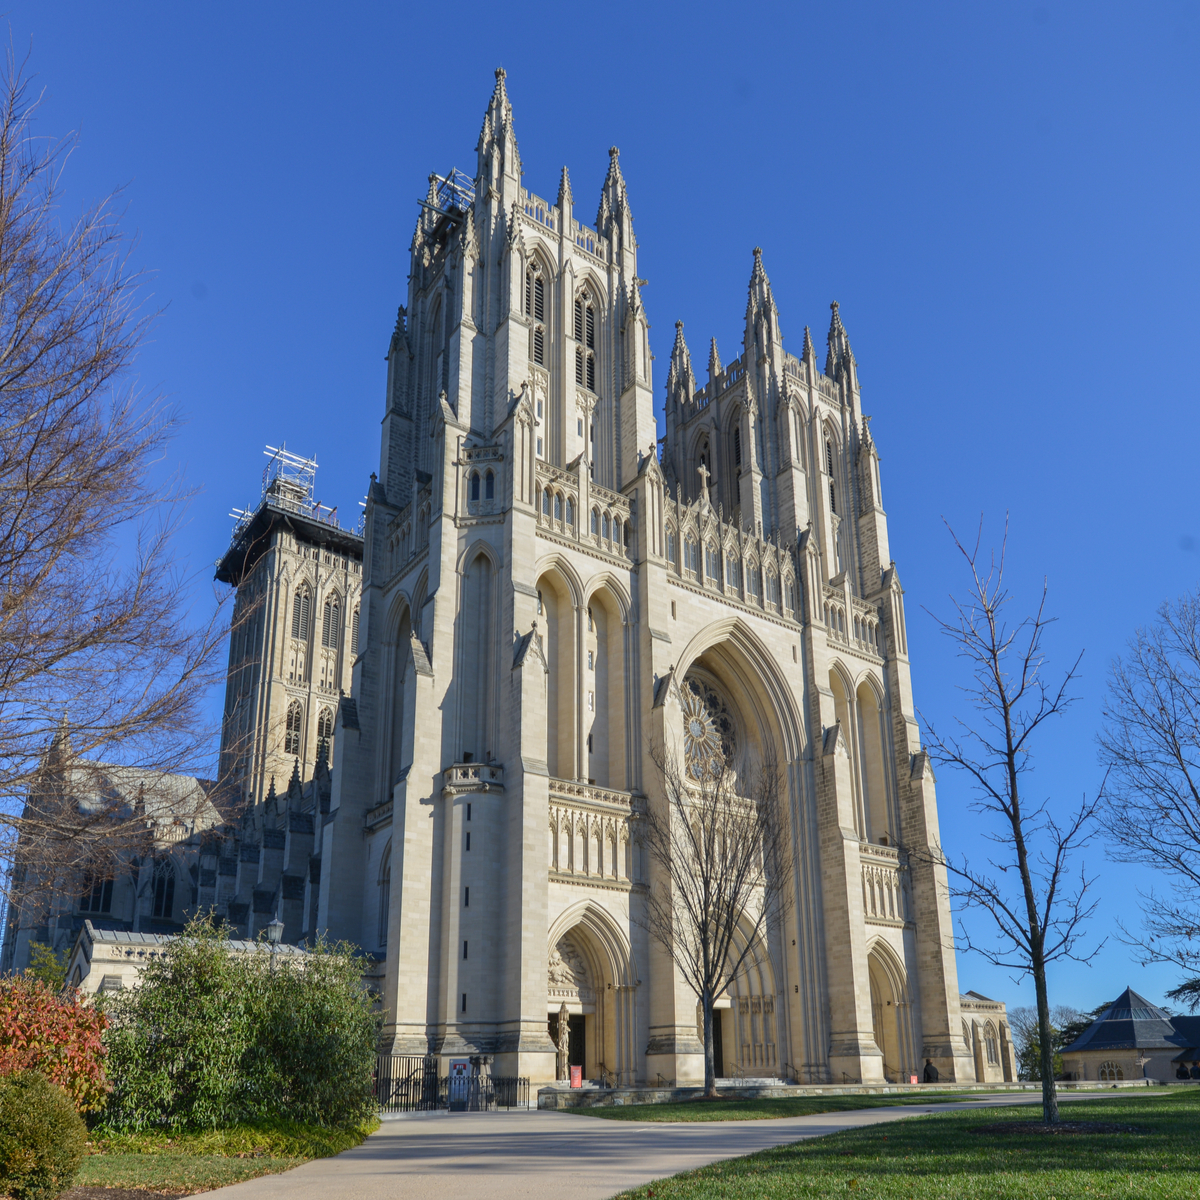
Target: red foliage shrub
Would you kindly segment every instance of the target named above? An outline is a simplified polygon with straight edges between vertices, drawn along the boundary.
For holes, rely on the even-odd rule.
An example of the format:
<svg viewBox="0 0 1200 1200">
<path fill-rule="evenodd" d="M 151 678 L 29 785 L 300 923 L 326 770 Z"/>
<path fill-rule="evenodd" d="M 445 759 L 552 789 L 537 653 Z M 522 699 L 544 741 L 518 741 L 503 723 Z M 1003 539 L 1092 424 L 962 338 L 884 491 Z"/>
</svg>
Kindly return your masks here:
<svg viewBox="0 0 1200 1200">
<path fill-rule="evenodd" d="M 111 1088 L 104 1074 L 105 1051 L 101 1041 L 108 1019 L 96 1008 L 83 1002 L 77 993 L 59 994 L 39 980 L 23 976 L 0 978 L 0 1077 L 34 1069 L 66 1090 L 81 1112 L 101 1110 Z"/>
</svg>

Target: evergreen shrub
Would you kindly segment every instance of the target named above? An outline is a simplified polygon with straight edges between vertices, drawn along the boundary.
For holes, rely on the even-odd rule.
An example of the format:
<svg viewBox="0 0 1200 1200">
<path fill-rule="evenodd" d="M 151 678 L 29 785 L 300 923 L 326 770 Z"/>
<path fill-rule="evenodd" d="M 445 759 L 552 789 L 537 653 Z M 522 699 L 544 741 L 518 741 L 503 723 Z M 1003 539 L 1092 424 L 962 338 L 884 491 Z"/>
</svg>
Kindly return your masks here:
<svg viewBox="0 0 1200 1200">
<path fill-rule="evenodd" d="M 0 1078 L 0 1190 L 17 1200 L 52 1200 L 71 1187 L 86 1152 L 87 1130 L 71 1096 L 62 1088 L 38 1072 L 28 1071 Z"/>
<path fill-rule="evenodd" d="M 317 942 L 305 955 L 271 955 L 265 943 L 251 953 L 231 952 L 226 935 L 207 921 L 195 921 L 144 968 L 138 986 L 105 1001 L 110 1020 L 108 1072 L 114 1088 L 104 1120 L 108 1130 L 214 1129 L 279 1119 L 346 1129 L 367 1120 L 374 1111 L 371 1086 L 379 1028 L 372 998 L 361 983 L 361 963 L 348 946 Z"/>
<path fill-rule="evenodd" d="M 24 975 L 0 978 L 0 1077 L 26 1071 L 38 1071 L 67 1091 L 80 1112 L 95 1112 L 104 1107 L 108 1086 L 105 1074 L 105 1052 L 102 1037 L 107 1024 L 104 1014 L 73 991 L 60 993 L 39 979 Z"/>
</svg>

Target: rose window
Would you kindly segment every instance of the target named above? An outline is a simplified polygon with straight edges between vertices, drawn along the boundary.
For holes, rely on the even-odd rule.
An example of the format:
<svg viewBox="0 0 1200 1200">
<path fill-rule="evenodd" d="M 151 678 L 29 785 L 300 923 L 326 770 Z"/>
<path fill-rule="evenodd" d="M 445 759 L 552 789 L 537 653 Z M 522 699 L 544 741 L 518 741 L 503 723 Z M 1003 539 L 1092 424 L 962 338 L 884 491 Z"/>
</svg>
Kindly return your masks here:
<svg viewBox="0 0 1200 1200">
<path fill-rule="evenodd" d="M 724 764 L 732 761 L 736 744 L 734 723 L 724 702 L 711 687 L 699 680 L 691 679 L 686 682 L 683 694 L 684 749 L 687 774 L 693 779 L 702 780 L 717 774 Z"/>
</svg>

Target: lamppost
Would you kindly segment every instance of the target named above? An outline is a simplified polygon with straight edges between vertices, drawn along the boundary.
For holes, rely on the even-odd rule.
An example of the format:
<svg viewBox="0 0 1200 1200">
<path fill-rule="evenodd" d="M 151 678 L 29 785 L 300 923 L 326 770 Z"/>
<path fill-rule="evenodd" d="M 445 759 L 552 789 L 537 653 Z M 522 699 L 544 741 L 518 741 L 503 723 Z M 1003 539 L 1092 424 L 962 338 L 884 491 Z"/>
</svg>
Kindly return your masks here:
<svg viewBox="0 0 1200 1200">
<path fill-rule="evenodd" d="M 267 925 L 266 930 L 271 952 L 271 970 L 274 971 L 276 950 L 284 932 L 284 924 L 277 914 L 273 920 Z"/>
</svg>

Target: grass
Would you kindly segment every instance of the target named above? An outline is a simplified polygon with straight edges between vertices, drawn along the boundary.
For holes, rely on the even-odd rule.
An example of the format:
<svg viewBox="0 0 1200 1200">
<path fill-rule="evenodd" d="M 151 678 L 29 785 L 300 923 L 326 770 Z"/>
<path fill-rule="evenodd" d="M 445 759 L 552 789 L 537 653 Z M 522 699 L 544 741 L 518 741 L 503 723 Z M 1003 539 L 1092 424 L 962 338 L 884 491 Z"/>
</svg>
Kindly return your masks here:
<svg viewBox="0 0 1200 1200">
<path fill-rule="evenodd" d="M 863 1096 L 802 1096 L 772 1099 L 745 1099 L 724 1096 L 716 1100 L 700 1099 L 669 1103 L 570 1108 L 563 1111 L 611 1120 L 673 1122 L 759 1120 L 811 1115 L 830 1112 L 920 1104 L 935 1104 L 977 1098 L 979 1093 L 946 1093 Z"/>
<path fill-rule="evenodd" d="M 75 1182 L 75 1187 L 138 1188 L 186 1194 L 207 1190 L 254 1177 L 286 1171 L 312 1159 L 334 1155 L 361 1143 L 378 1125 L 377 1119 L 354 1130 L 333 1130 L 286 1121 L 259 1126 L 247 1125 L 218 1130 L 175 1133 L 110 1133 L 99 1129 L 91 1132 L 90 1151 Z"/>
<path fill-rule="evenodd" d="M 652 1197 L 656 1200 L 765 1200 L 845 1196 L 916 1200 L 952 1197 L 956 1200 L 1075 1200 L 1111 1197 L 1123 1200 L 1174 1200 L 1200 1196 L 1200 1090 L 1064 1103 L 1064 1117 L 1074 1121 L 1102 1121 L 1135 1125 L 1147 1133 L 1057 1135 L 972 1133 L 978 1126 L 1040 1119 L 1040 1106 L 1008 1107 L 927 1115 L 797 1143 L 692 1171 L 623 1193 L 617 1200 Z"/>
</svg>

